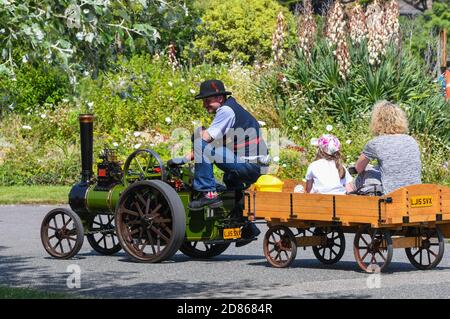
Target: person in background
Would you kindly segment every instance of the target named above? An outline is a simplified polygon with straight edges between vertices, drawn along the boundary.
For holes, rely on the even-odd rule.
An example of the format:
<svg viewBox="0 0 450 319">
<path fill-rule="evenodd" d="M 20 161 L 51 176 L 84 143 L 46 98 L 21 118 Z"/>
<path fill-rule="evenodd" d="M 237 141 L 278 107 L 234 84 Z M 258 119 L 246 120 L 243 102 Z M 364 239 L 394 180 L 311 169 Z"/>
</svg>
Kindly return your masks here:
<svg viewBox="0 0 450 319">
<path fill-rule="evenodd" d="M 352 191 L 351 183 L 353 179 L 343 164 L 342 157 L 340 151 L 340 143 L 337 137 L 330 134 L 324 134 L 318 139 L 317 144 L 318 149 L 315 160 L 308 167 L 306 175 L 306 192 L 309 193 L 334 194 L 345 194 Z"/>
<path fill-rule="evenodd" d="M 378 102 L 374 105 L 371 117 L 370 127 L 371 133 L 375 136 L 365 146 L 354 167 L 358 173 L 364 172 L 370 161 L 376 160 L 379 168 L 383 193 L 386 194 L 404 186 L 421 183 L 421 173 L 422 167 L 419 146 L 415 139 L 408 134 L 408 121 L 405 112 L 398 106 L 390 102 L 384 100 Z"/>
</svg>

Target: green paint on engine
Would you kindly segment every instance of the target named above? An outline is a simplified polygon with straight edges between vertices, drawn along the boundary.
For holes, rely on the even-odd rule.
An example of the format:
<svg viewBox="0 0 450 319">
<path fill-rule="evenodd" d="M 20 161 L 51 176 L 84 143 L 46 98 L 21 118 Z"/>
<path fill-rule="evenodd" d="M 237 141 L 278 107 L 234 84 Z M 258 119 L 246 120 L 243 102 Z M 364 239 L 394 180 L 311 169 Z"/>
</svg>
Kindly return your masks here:
<svg viewBox="0 0 450 319">
<path fill-rule="evenodd" d="M 186 219 L 186 239 L 189 241 L 202 241 L 222 239 L 222 231 L 224 227 L 228 227 L 223 222 L 228 216 L 234 204 L 234 196 L 223 195 L 222 200 L 224 203 L 223 207 L 214 209 L 206 208 L 200 211 L 189 211 L 188 206 L 190 199 L 190 194 L 187 192 L 179 192 L 178 194 L 182 202 L 185 209 Z M 118 184 L 114 186 L 109 190 L 96 190 L 94 185 L 90 186 L 87 192 L 87 206 L 90 213 L 95 214 L 114 214 L 116 206 L 122 192 L 125 190 L 126 186 Z"/>
<path fill-rule="evenodd" d="M 125 189 L 125 186 L 119 184 L 114 186 L 109 190 L 104 191 L 102 190 L 95 190 L 95 185 L 91 186 L 90 187 L 87 193 L 87 202 L 88 210 L 93 213 L 98 214 L 114 214 L 116 205 L 119 200 L 121 192 Z"/>
</svg>

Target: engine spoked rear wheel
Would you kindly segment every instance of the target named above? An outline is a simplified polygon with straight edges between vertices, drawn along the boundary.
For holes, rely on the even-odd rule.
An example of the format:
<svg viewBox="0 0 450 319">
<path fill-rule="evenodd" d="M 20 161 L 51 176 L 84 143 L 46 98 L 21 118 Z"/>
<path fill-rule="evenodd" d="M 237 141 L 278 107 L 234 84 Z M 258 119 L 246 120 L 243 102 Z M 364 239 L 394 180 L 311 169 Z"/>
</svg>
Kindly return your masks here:
<svg viewBox="0 0 450 319">
<path fill-rule="evenodd" d="M 174 189 L 164 182 L 157 180 L 147 181 L 135 182 L 126 189 L 121 196 L 117 205 L 115 218 L 116 226 L 116 233 L 123 249 L 136 261 L 154 263 L 163 261 L 172 257 L 179 249 L 185 237 L 185 229 L 186 219 L 184 207 L 179 196 Z"/>
<path fill-rule="evenodd" d="M 221 254 L 229 247 L 231 243 L 226 243 L 210 244 L 200 241 L 184 241 L 181 247 L 180 246 L 180 251 L 184 254 L 192 258 L 210 258 L 215 257 Z"/>
<path fill-rule="evenodd" d="M 46 251 L 52 256 L 59 259 L 69 259 L 76 255 L 82 247 L 84 239 L 84 231 L 82 223 L 78 215 L 70 210 L 62 208 L 58 208 L 50 211 L 44 218 L 41 225 L 41 241 Z"/>
<path fill-rule="evenodd" d="M 99 214 L 94 217 L 90 223 L 89 231 L 90 233 L 86 236 L 89 243 L 94 250 L 99 253 L 103 255 L 112 255 L 120 251 L 122 248 L 116 235 L 114 219 L 114 215 Z"/>
</svg>

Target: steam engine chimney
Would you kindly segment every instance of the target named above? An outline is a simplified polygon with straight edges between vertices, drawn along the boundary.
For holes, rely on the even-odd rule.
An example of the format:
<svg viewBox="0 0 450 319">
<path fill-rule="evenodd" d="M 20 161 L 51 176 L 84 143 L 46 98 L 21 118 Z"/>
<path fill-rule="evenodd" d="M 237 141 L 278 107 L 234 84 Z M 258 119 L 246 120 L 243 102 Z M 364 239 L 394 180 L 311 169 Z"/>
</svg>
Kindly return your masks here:
<svg viewBox="0 0 450 319">
<path fill-rule="evenodd" d="M 88 182 L 93 176 L 93 168 L 92 170 L 93 162 L 93 128 L 94 114 L 79 114 L 80 130 L 81 155 L 82 165 L 82 169 L 81 176 L 82 182 Z"/>
</svg>

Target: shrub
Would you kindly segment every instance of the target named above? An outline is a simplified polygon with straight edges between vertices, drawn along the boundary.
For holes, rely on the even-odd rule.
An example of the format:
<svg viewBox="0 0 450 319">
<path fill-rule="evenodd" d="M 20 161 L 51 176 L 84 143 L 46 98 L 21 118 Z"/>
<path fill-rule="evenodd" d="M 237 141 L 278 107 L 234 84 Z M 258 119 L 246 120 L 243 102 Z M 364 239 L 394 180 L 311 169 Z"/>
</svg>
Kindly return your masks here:
<svg viewBox="0 0 450 319">
<path fill-rule="evenodd" d="M 249 1 L 231 0 L 227 1 L 213 0 L 207 4 L 203 4 L 204 12 L 201 18 L 201 24 L 197 27 L 198 35 L 195 40 L 192 48 L 194 55 L 201 60 L 216 63 L 228 63 L 234 61 L 239 61 L 250 64 L 254 62 L 268 59 L 271 55 L 272 35 L 276 28 L 277 15 L 282 10 L 290 27 L 291 32 L 294 31 L 292 14 L 285 8 L 281 6 L 275 0 L 253 0 Z"/>
<path fill-rule="evenodd" d="M 4 74 L 0 76 L 0 92 L 2 97 L 0 101 L 0 106 L 3 111 L 13 110 L 20 113 L 29 113 L 40 107 L 47 105 L 55 105 L 60 101 L 73 92 L 67 75 L 52 67 L 41 64 L 36 66 L 25 64 L 16 72 L 15 78 Z"/>
</svg>

